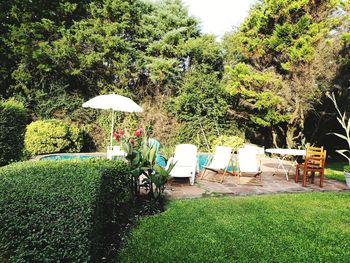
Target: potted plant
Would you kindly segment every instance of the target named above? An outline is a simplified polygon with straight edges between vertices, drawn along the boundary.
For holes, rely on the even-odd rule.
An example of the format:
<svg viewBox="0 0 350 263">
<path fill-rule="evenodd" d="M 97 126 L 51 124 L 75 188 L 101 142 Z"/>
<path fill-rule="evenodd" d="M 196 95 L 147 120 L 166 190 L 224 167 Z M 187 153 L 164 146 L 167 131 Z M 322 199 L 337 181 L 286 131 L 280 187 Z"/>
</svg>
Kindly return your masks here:
<svg viewBox="0 0 350 263">
<path fill-rule="evenodd" d="M 350 189 L 350 165 L 348 165 L 344 167 L 344 174 L 346 181 L 346 183 Z"/>
<path fill-rule="evenodd" d="M 156 161 L 157 146 L 154 144 L 150 145 L 148 137 L 143 133 L 143 129 L 138 128 L 135 133 L 135 137 L 124 138 L 123 145 L 122 144 L 123 149 L 126 153 L 126 158 L 128 161 L 130 174 L 133 180 L 133 192 L 135 196 L 140 196 L 140 187 L 143 186 L 148 191 L 149 195 L 157 200 L 161 198 L 164 192 L 166 183 L 170 177 L 170 173 L 175 164 L 173 163 L 166 167 L 159 166 Z"/>
<path fill-rule="evenodd" d="M 344 178 L 345 176 L 347 186 L 350 188 L 350 118 L 346 117 L 346 112 L 342 113 L 340 111 L 336 101 L 334 93 L 331 93 L 331 94 L 327 92 L 326 94 L 332 101 L 337 111 L 338 115 L 337 119 L 338 121 L 341 125 L 344 131 L 344 134 L 334 133 L 333 134 L 339 137 L 347 142 L 348 148 L 348 149 L 337 150 L 338 153 L 345 157 L 348 161 L 348 165 L 344 166 Z"/>
</svg>

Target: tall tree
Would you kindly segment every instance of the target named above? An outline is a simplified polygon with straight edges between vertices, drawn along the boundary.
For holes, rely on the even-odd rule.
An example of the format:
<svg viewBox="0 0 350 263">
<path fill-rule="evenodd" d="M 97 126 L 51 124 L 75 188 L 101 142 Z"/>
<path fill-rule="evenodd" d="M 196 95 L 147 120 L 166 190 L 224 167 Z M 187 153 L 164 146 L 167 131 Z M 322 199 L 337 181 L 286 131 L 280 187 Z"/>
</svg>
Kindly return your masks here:
<svg viewBox="0 0 350 263">
<path fill-rule="evenodd" d="M 177 120 L 183 124 L 179 133 L 178 137 L 184 141 L 191 141 L 195 143 L 204 150 L 208 150 L 205 143 L 211 143 L 218 135 L 218 133 L 229 134 L 237 134 L 237 130 L 232 127 L 236 126 L 234 121 L 228 114 L 228 101 L 229 97 L 221 82 L 223 74 L 223 59 L 224 55 L 220 44 L 216 42 L 215 37 L 210 35 L 204 35 L 195 39 L 190 39 L 182 45 L 183 55 L 187 58 L 185 75 L 182 81 L 176 97 L 169 101 L 170 107 Z M 203 131 L 205 134 L 206 141 L 204 140 Z"/>
<path fill-rule="evenodd" d="M 296 130 L 303 129 L 305 117 L 320 98 L 323 91 L 328 88 L 335 74 L 335 67 L 330 70 L 330 65 L 319 63 L 327 57 L 334 59 L 334 50 L 329 47 L 333 32 L 338 30 L 345 15 L 341 12 L 337 12 L 340 7 L 340 1 L 334 0 L 319 1 L 303 0 L 265 0 L 257 3 L 252 9 L 249 16 L 239 29 L 225 37 L 224 44 L 227 51 L 226 72 L 227 80 L 227 90 L 240 97 L 241 110 L 245 111 L 246 104 L 253 114 L 260 111 L 262 107 L 267 107 L 266 114 L 270 115 L 271 110 L 277 114 L 268 122 L 254 122 L 259 126 L 269 127 L 271 132 L 273 127 L 278 127 L 286 141 L 287 146 L 292 147 Z M 232 78 L 237 66 L 250 71 Z M 270 93 L 273 99 L 264 96 Z M 270 103 L 263 102 L 265 97 Z"/>
<path fill-rule="evenodd" d="M 78 1 L 74 0 L 68 1 L 49 1 L 35 0 L 31 1 L 27 0 L 21 1 L 11 0 L 1 2 L 0 11 L 2 17 L 0 43 L 2 50 L 1 54 L 4 58 L 1 63 L 1 67 L 7 70 L 5 77 L 7 81 L 3 88 L 4 93 L 10 95 L 17 92 L 27 93 L 35 87 L 45 84 L 47 76 L 52 70 L 50 58 L 47 54 L 48 48 L 56 39 L 61 37 L 61 30 L 71 26 L 75 20 L 82 19 L 86 14 L 86 8 L 89 1 Z M 10 68 L 5 66 L 10 64 Z"/>
<path fill-rule="evenodd" d="M 43 0 L 23 1 L 1 1 L 0 17 L 5 18 L 1 24 L 0 48 L 1 54 L 4 58 L 0 63 L 2 96 L 22 95 L 32 109 L 47 112 L 40 117 L 47 117 L 55 111 L 55 106 L 67 109 L 66 100 L 74 102 L 77 96 L 82 99 L 104 92 L 118 91 L 127 93 L 132 96 L 138 94 L 140 98 L 161 93 L 172 93 L 176 88 L 184 73 L 185 57 L 181 48 L 187 40 L 199 36 L 198 22 L 188 15 L 187 10 L 179 0 L 168 0 L 155 3 L 137 0 L 88 0 L 84 1 L 64 0 L 42 1 Z M 51 100 L 61 103 L 46 103 Z M 65 101 L 58 98 L 63 94 Z M 69 111 L 74 110 L 74 104 Z M 51 107 L 54 109 L 43 109 Z"/>
<path fill-rule="evenodd" d="M 186 67 L 186 61 L 187 57 L 183 50 L 183 45 L 190 39 L 199 37 L 200 34 L 198 21 L 193 17 L 189 16 L 187 8 L 183 4 L 181 0 L 164 0 L 153 3 L 150 8 L 150 11 L 143 16 L 142 24 L 144 25 L 143 31 L 144 37 L 144 46 L 142 60 L 139 61 L 142 63 L 142 68 L 137 77 L 140 95 L 153 95 L 166 94 L 171 95 L 178 89 L 179 83 L 184 74 Z"/>
</svg>

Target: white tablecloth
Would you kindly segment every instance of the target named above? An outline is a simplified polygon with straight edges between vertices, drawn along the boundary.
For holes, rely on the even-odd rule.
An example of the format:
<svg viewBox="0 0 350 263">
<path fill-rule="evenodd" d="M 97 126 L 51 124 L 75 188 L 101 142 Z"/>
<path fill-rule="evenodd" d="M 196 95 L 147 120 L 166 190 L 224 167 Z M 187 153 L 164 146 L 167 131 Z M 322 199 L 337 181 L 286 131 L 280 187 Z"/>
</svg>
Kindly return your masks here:
<svg viewBox="0 0 350 263">
<path fill-rule="evenodd" d="M 294 149 L 288 149 L 276 148 L 272 148 L 270 149 L 266 149 L 265 152 L 270 153 L 277 154 L 281 156 L 279 157 L 277 157 L 278 163 L 275 170 L 274 174 L 276 174 L 277 173 L 279 168 L 282 168 L 285 174 L 287 180 L 289 180 L 289 172 L 290 168 L 287 170 L 284 165 L 283 162 L 288 155 L 291 156 L 305 156 L 306 154 L 306 150 Z M 293 161 L 293 166 L 296 162 L 297 161 Z"/>
<path fill-rule="evenodd" d="M 272 148 L 270 149 L 266 149 L 265 152 L 276 154 L 283 155 L 301 156 L 305 156 L 306 154 L 306 150 L 294 149 L 288 149 L 276 148 Z"/>
</svg>

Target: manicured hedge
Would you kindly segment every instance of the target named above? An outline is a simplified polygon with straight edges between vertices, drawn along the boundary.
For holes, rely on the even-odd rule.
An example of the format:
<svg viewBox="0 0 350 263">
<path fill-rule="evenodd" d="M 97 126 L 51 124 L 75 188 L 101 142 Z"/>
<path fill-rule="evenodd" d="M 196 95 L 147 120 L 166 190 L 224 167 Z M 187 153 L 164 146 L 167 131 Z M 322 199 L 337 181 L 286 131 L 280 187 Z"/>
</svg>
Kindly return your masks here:
<svg viewBox="0 0 350 263">
<path fill-rule="evenodd" d="M 76 152 L 80 152 L 82 145 L 82 135 L 78 128 L 73 124 L 69 123 L 59 120 L 53 119 L 48 120 L 41 120 L 33 122 L 27 126 L 27 130 L 25 136 L 25 147 L 30 153 L 34 155 L 50 153 Z"/>
<path fill-rule="evenodd" d="M 6 101 L 0 101 L 0 166 L 5 165 L 13 161 L 17 161 L 21 158 L 23 151 L 23 146 L 24 134 L 27 118 L 26 110 L 23 104 L 19 102 L 12 100 L 8 100 Z"/>
<path fill-rule="evenodd" d="M 113 234 L 117 234 L 123 222 L 128 219 L 129 203 L 131 199 L 127 169 L 124 163 L 104 160 L 90 160 L 88 161 L 46 161 L 18 163 L 6 166 L 0 169 L 0 261 L 7 259 L 11 262 L 100 262 L 103 250 L 106 246 L 106 238 Z"/>
</svg>

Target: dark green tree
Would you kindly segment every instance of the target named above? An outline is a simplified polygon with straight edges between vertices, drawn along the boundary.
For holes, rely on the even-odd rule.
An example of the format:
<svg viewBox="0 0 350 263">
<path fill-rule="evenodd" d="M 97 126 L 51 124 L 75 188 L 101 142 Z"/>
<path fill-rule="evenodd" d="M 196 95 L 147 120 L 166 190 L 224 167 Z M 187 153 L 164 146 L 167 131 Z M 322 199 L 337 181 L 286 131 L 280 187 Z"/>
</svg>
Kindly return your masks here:
<svg viewBox="0 0 350 263">
<path fill-rule="evenodd" d="M 143 43 L 145 47 L 142 51 L 142 57 L 140 61 L 141 65 L 141 70 L 137 77 L 138 88 L 140 96 L 148 95 L 152 96 L 162 94 L 172 95 L 178 89 L 179 83 L 184 74 L 186 67 L 187 56 L 184 52 L 183 47 L 190 39 L 199 37 L 200 34 L 198 21 L 189 15 L 187 10 L 180 0 L 166 0 L 157 2 L 150 6 L 150 11 L 143 16 L 142 24 L 143 26 Z"/>
<path fill-rule="evenodd" d="M 185 68 L 186 72 L 176 97 L 170 101 L 170 107 L 177 120 L 182 124 L 178 133 L 178 138 L 179 142 L 183 142 L 187 141 L 195 143 L 204 150 L 209 150 L 206 144 L 211 142 L 220 134 L 237 134 L 236 126 L 235 122 L 228 113 L 230 97 L 222 84 L 223 68 L 223 59 L 224 55 L 220 44 L 215 41 L 215 37 L 210 35 L 205 35 L 195 39 L 190 39 L 183 44 L 183 53 L 187 58 L 186 66 Z"/>
<path fill-rule="evenodd" d="M 239 97 L 242 110 L 250 115 L 249 119 L 253 121 L 257 127 L 268 126 L 277 128 L 285 139 L 287 146 L 292 147 L 293 143 L 292 139 L 296 131 L 304 128 L 305 116 L 311 111 L 326 89 L 331 85 L 336 68 L 327 63 L 334 59 L 334 53 L 335 47 L 332 42 L 332 34 L 338 30 L 346 15 L 342 12 L 336 12 L 341 8 L 339 0 L 315 1 L 267 0 L 258 2 L 252 9 L 249 16 L 239 29 L 225 37 L 224 46 L 227 52 L 225 73 L 227 91 Z M 262 118 L 255 118 L 262 114 L 266 116 Z"/>
</svg>

